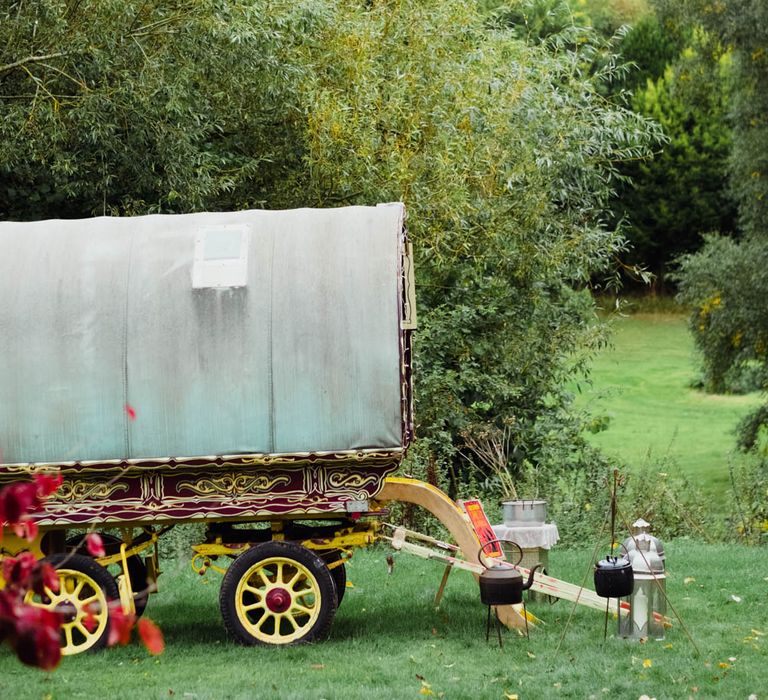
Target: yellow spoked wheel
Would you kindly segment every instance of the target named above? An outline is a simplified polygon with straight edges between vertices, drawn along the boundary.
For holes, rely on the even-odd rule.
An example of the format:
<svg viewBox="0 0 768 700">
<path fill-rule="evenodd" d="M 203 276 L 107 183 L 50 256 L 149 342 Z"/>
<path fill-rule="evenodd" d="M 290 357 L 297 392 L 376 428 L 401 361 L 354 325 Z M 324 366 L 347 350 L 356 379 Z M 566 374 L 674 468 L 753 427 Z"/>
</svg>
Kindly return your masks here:
<svg viewBox="0 0 768 700">
<path fill-rule="evenodd" d="M 129 578 L 134 598 L 135 614 L 137 618 L 142 615 L 147 605 L 149 594 L 148 589 L 147 568 L 140 555 L 127 556 L 127 565 Z M 107 556 L 118 554 L 123 541 L 118 537 L 106 532 L 99 532 Z M 66 551 L 72 552 L 86 556 L 90 556 L 83 536 L 77 536 L 66 539 Z M 109 566 L 107 570 L 112 574 L 115 579 L 123 573 L 122 563 L 117 563 Z"/>
<path fill-rule="evenodd" d="M 295 544 L 283 542 L 269 542 L 249 549 L 239 556 L 228 569 L 221 586 L 220 605 L 225 626 L 233 637 L 244 644 L 287 645 L 313 641 L 327 634 L 337 609 L 336 592 L 334 582 L 323 560 L 309 550 Z"/>
<path fill-rule="evenodd" d="M 109 631 L 109 601 L 120 599 L 116 583 L 107 570 L 88 557 L 76 554 L 64 555 L 50 555 L 46 560 L 56 569 L 59 581 L 59 591 L 55 593 L 47 589 L 43 596 L 30 592 L 26 597 L 26 602 L 43 607 L 60 614 L 62 618 L 61 631 L 61 645 L 62 655 L 74 655 L 85 651 L 103 648 L 107 643 Z"/>
</svg>

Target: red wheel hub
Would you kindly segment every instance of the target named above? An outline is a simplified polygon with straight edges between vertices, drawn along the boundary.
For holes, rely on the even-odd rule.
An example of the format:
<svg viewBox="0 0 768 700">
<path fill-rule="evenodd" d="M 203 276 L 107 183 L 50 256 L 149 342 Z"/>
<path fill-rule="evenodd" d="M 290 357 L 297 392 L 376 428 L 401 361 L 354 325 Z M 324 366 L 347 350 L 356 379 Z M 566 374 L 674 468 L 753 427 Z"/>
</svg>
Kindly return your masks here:
<svg viewBox="0 0 768 700">
<path fill-rule="evenodd" d="M 291 602 L 291 595 L 286 589 L 280 588 L 274 588 L 267 593 L 266 600 L 267 607 L 271 612 L 278 613 L 282 613 L 289 609 Z"/>
</svg>

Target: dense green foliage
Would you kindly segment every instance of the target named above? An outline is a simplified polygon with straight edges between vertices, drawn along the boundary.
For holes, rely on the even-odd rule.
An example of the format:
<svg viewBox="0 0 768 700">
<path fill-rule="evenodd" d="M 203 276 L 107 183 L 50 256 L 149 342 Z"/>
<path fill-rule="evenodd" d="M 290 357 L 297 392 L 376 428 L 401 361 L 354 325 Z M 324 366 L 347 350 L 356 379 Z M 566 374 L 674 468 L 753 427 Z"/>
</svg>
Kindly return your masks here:
<svg viewBox="0 0 768 700">
<path fill-rule="evenodd" d="M 538 43 L 561 33 L 565 30 L 577 26 L 578 21 L 574 14 L 567 0 L 519 0 L 518 2 L 502 3 L 490 3 L 494 8 L 491 14 L 492 21 L 498 24 L 509 28 L 515 37 L 531 43 Z"/>
<path fill-rule="evenodd" d="M 768 237 L 768 5 L 762 0 L 733 0 L 710 7 L 706 4 L 700 13 L 708 28 L 733 50 L 734 60 L 731 113 L 734 131 L 731 165 L 732 188 L 738 203 L 741 228 L 746 235 Z"/>
<path fill-rule="evenodd" d="M 301 68 L 288 58 L 289 45 L 308 28 L 305 12 L 291 3 L 273 4 L 273 13 L 257 3 L 175 2 L 132 4 L 115 1 L 64 2 L 43 0 L 33 3 L 10 3 L 0 13 L 0 142 L 0 217 L 20 219 L 85 216 L 96 213 L 184 212 L 198 209 L 256 205 L 269 197 L 288 169 L 299 167 L 299 158 L 291 151 L 293 122 L 299 115 L 290 88 Z"/>
<path fill-rule="evenodd" d="M 413 455 L 418 467 L 438 456 L 459 483 L 468 479 L 455 452 L 473 426 L 513 421 L 520 466 L 569 464 L 578 432 L 562 388 L 563 379 L 584 363 L 602 334 L 591 324 L 591 300 L 577 288 L 610 263 L 624 242 L 604 221 L 618 161 L 645 156 L 653 129 L 645 119 L 605 101 L 599 89 L 613 69 L 610 61 L 598 70 L 589 60 L 591 46 L 587 36 L 575 47 L 554 52 L 517 40 L 511 31 L 489 25 L 473 1 L 338 2 L 327 0 L 300 3 L 209 0 L 199 3 L 44 2 L 6 6 L 0 29 L 0 87 L 4 116 L 0 128 L 0 216 L 18 218 L 248 207 L 333 206 L 403 199 L 409 211 L 409 233 L 416 247 L 421 325 L 417 346 L 418 432 L 423 441 Z"/>
<path fill-rule="evenodd" d="M 571 290 L 567 283 L 583 281 L 622 244 L 615 233 L 602 227 L 600 218 L 608 196 L 615 159 L 639 154 L 646 125 L 629 112 L 613 108 L 598 96 L 594 80 L 583 74 L 579 55 L 569 52 L 555 58 L 548 51 L 512 41 L 505 31 L 485 31 L 468 5 L 443 3 L 429 8 L 403 5 L 395 16 L 385 9 L 362 16 L 356 7 L 339 10 L 324 36 L 316 80 L 311 85 L 308 154 L 310 201 L 320 204 L 404 198 L 411 214 L 409 232 L 417 247 L 422 325 L 418 341 L 418 414 L 421 435 L 443 458 L 450 458 L 461 431 L 506 417 L 515 419 L 517 454 L 536 463 L 544 458 L 549 441 L 559 442 L 560 454 L 546 463 L 561 463 L 566 454 L 567 399 L 559 387 L 572 366 L 568 358 L 597 336 L 587 325 L 590 301 Z M 440 50 L 434 50 L 434 37 L 440 35 Z"/>
<path fill-rule="evenodd" d="M 591 25 L 600 33 L 607 36 L 615 33 L 621 26 L 633 26 L 650 13 L 649 0 L 568 0 L 579 20 Z"/>
<path fill-rule="evenodd" d="M 686 258 L 681 271 L 682 295 L 695 306 L 691 325 L 702 353 L 708 387 L 715 389 L 742 384 L 764 388 L 768 387 L 768 374 L 765 344 L 768 340 L 768 316 L 764 299 L 768 249 L 768 6 L 760 0 L 734 0 L 730 2 L 710 3 L 700 0 L 687 0 L 682 7 L 663 5 L 671 18 L 679 18 L 702 25 L 733 54 L 733 64 L 730 83 L 730 117 L 733 133 L 729 162 L 731 189 L 738 205 L 738 220 L 745 239 L 738 245 L 712 237 L 699 255 Z M 741 429 L 741 445 L 748 448 L 758 446 L 761 430 L 767 427 L 768 410 L 763 408 L 744 422 Z"/>
<path fill-rule="evenodd" d="M 655 286 L 663 290 L 679 254 L 696 251 L 702 245 L 702 235 L 715 230 L 729 235 L 735 228 L 736 207 L 730 192 L 727 173 L 731 144 L 731 129 L 728 120 L 728 82 L 732 68 L 731 54 L 701 28 L 655 4 L 658 11 L 643 16 L 631 27 L 620 45 L 622 59 L 633 62 L 636 68 L 625 76 L 620 85 L 631 92 L 630 103 L 634 109 L 658 122 L 662 127 L 667 140 L 658 150 L 653 160 L 630 163 L 621 171 L 630 179 L 619 186 L 613 206 L 616 217 L 627 222 L 627 236 L 632 248 L 627 261 L 648 267 L 656 276 Z"/>
<path fill-rule="evenodd" d="M 710 236 L 700 253 L 684 257 L 681 263 L 680 296 L 683 302 L 690 305 L 693 311 L 690 321 L 690 328 L 703 359 L 705 388 L 709 391 L 722 392 L 739 388 L 734 385 L 747 372 L 752 373 L 752 388 L 768 387 L 768 306 L 765 302 L 765 290 L 768 283 L 768 240 L 751 238 L 738 243 L 729 238 Z"/>
<path fill-rule="evenodd" d="M 505 2 L 489 0 L 483 3 L 493 21 L 510 28 L 514 35 L 532 44 L 543 44 L 556 53 L 565 46 L 574 47 L 582 43 L 585 31 L 592 36 L 592 69 L 613 58 L 604 55 L 607 46 L 620 53 L 618 68 L 602 87 L 606 96 L 618 104 L 626 104 L 640 114 L 650 117 L 662 126 L 667 142 L 659 146 L 653 159 L 639 159 L 624 165 L 611 206 L 615 222 L 623 222 L 631 250 L 625 256 L 630 278 L 634 278 L 640 266 L 649 268 L 663 285 L 665 275 L 679 254 L 700 248 L 702 233 L 713 231 L 730 232 L 734 229 L 735 207 L 727 188 L 727 161 L 731 145 L 731 131 L 727 121 L 726 75 L 731 58 L 711 36 L 680 15 L 668 12 L 662 7 L 658 16 L 647 2 L 640 0 L 518 0 Z M 602 37 L 602 47 L 593 37 Z"/>
<path fill-rule="evenodd" d="M 648 266 L 656 275 L 662 275 L 679 255 L 697 250 L 701 246 L 703 233 L 714 231 L 729 232 L 735 228 L 735 207 L 728 193 L 727 162 L 731 145 L 731 134 L 727 124 L 723 74 L 728 72 L 729 63 L 727 55 L 718 63 L 701 60 L 698 52 L 706 49 L 700 46 L 697 51 L 690 47 L 655 80 L 648 80 L 645 86 L 635 90 L 632 102 L 634 109 L 660 123 L 668 140 L 652 160 L 632 163 L 623 170 L 632 180 L 622 187 L 615 211 L 628 219 L 627 234 L 632 243 L 631 261 Z"/>
<path fill-rule="evenodd" d="M 729 161 L 731 188 L 738 204 L 740 225 L 744 234 L 764 236 L 768 229 L 768 5 L 762 0 L 728 0 L 724 2 L 712 2 L 708 0 L 655 0 L 665 23 L 672 27 L 689 26 L 704 28 L 712 38 L 734 55 L 729 86 L 729 115 L 733 130 L 733 144 Z"/>
<path fill-rule="evenodd" d="M 621 43 L 621 55 L 624 60 L 632 63 L 635 67 L 623 80 L 622 85 L 627 89 L 643 88 L 650 81 L 654 81 L 664 75 L 665 71 L 678 57 L 685 47 L 685 38 L 677 35 L 662 26 L 655 14 L 648 14 L 640 18 L 633 24 Z"/>
</svg>

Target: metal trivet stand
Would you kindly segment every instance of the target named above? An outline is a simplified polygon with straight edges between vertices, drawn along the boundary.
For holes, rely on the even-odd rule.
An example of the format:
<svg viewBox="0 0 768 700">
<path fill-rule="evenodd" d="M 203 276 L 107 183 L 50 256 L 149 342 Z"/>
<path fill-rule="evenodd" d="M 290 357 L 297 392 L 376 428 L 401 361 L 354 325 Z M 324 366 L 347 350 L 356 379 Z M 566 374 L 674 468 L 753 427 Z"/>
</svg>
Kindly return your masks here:
<svg viewBox="0 0 768 700">
<path fill-rule="evenodd" d="M 478 555 L 478 559 L 485 569 L 479 576 L 479 583 L 481 602 L 488 607 L 486 626 L 486 642 L 489 642 L 491 619 L 491 608 L 495 606 L 523 604 L 523 617 L 525 621 L 526 639 L 529 635 L 527 612 L 523 596 L 523 591 L 529 589 L 533 582 L 535 571 L 541 566 L 540 562 L 531 568 L 528 581 L 524 583 L 522 575 L 517 568 L 523 556 L 522 548 L 516 543 L 509 540 L 493 539 L 484 543 L 480 548 Z M 500 649 L 503 648 L 501 632 L 501 625 L 497 612 L 494 616 Z M 501 552 L 495 556 L 485 554 L 487 547 L 498 543 Z M 514 548 L 518 554 L 517 561 L 513 563 L 505 559 L 509 551 Z M 494 562 L 496 566 L 488 566 L 488 561 Z"/>
</svg>

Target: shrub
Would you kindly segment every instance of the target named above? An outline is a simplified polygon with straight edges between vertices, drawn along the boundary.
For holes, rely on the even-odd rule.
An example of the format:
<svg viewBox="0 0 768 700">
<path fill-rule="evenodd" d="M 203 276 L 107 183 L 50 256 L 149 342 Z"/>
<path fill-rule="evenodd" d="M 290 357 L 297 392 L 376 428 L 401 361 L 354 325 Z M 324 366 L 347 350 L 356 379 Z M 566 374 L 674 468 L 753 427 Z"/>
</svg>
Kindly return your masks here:
<svg viewBox="0 0 768 700">
<path fill-rule="evenodd" d="M 679 299 L 693 310 L 688 324 L 697 347 L 701 352 L 706 390 L 714 392 L 726 392 L 733 389 L 734 379 L 745 369 L 754 377 L 753 382 L 764 388 L 768 379 L 768 307 L 765 303 L 765 290 L 768 286 L 768 240 L 748 239 L 739 243 L 727 238 L 711 235 L 706 237 L 704 246 L 698 254 L 684 256 L 681 260 L 678 278 L 680 288 Z"/>
<path fill-rule="evenodd" d="M 768 461 L 764 455 L 754 456 L 737 466 L 729 465 L 732 489 L 731 494 L 731 510 L 728 522 L 730 535 L 750 544 L 768 544 Z"/>
</svg>

